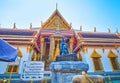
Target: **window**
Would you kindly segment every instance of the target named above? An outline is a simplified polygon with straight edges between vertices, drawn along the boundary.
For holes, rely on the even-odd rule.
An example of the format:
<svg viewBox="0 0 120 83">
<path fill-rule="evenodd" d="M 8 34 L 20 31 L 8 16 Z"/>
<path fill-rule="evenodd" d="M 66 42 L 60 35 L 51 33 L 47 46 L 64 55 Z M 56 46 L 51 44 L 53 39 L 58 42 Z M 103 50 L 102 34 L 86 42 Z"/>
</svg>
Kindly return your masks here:
<svg viewBox="0 0 120 83">
<path fill-rule="evenodd" d="M 112 64 L 113 71 L 115 71 L 119 70 L 118 61 L 117 63 L 117 58 L 110 58 L 111 66 Z"/>
<path fill-rule="evenodd" d="M 18 65 L 8 65 L 5 73 L 12 73 L 10 72 L 14 73 L 18 73 Z"/>
<path fill-rule="evenodd" d="M 104 71 L 101 60 L 101 55 L 98 53 L 97 52 L 94 48 L 93 54 L 92 52 L 91 57 L 93 62 L 94 68 L 94 69 L 95 72 L 99 72 Z"/>
<path fill-rule="evenodd" d="M 116 57 L 113 57 L 109 58 L 110 60 L 113 71 L 119 71 L 120 70 L 117 59 Z"/>
<path fill-rule="evenodd" d="M 103 71 L 103 69 L 100 58 L 93 58 L 93 62 L 95 70 L 96 71 Z"/>
<path fill-rule="evenodd" d="M 111 49 L 108 55 L 108 57 L 110 61 L 112 68 L 113 71 L 120 71 L 119 64 L 117 58 L 118 57 Z"/>
</svg>

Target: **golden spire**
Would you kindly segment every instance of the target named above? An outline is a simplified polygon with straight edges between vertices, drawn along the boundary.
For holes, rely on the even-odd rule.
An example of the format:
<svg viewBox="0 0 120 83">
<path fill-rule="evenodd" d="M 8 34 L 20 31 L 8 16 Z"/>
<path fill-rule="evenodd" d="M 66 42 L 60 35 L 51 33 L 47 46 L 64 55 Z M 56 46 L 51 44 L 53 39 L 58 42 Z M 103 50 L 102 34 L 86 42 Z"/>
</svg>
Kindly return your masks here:
<svg viewBox="0 0 120 83">
<path fill-rule="evenodd" d="M 43 22 L 41 20 L 41 28 L 43 26 Z"/>
<path fill-rule="evenodd" d="M 70 23 L 70 27 L 72 27 L 72 23 Z"/>
<path fill-rule="evenodd" d="M 82 31 L 82 26 L 80 26 L 80 31 Z"/>
<path fill-rule="evenodd" d="M 96 27 L 94 27 L 94 32 L 96 32 Z"/>
<path fill-rule="evenodd" d="M 30 23 L 30 29 L 32 29 L 32 23 Z"/>
<path fill-rule="evenodd" d="M 111 31 L 109 27 L 108 29 L 108 33 L 111 33 Z"/>
<path fill-rule="evenodd" d="M 14 23 L 13 28 L 14 29 L 16 29 L 16 23 Z"/>
<path fill-rule="evenodd" d="M 58 4 L 56 2 L 56 11 L 58 8 Z"/>
<path fill-rule="evenodd" d="M 118 28 L 116 28 L 116 33 L 118 33 Z"/>
<path fill-rule="evenodd" d="M 0 27 L 1 29 L 1 25 L 0 23 Z"/>
</svg>

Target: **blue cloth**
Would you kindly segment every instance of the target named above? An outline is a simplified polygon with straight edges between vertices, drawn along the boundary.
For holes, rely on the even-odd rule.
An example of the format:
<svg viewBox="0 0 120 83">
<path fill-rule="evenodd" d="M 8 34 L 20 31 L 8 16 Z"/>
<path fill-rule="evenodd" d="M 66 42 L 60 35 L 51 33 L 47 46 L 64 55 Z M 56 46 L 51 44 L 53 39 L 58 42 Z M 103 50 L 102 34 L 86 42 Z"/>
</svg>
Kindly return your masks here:
<svg viewBox="0 0 120 83">
<path fill-rule="evenodd" d="M 0 60 L 7 61 L 15 61 L 16 58 L 18 53 L 17 49 L 16 49 L 2 39 L 0 39 Z"/>
</svg>

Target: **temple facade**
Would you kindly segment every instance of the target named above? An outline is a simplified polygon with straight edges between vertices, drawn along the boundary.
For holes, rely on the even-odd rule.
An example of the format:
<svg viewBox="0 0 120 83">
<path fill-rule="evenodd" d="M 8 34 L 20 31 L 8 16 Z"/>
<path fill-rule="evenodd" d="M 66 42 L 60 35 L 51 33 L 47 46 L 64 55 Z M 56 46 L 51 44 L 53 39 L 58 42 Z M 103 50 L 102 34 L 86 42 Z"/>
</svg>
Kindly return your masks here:
<svg viewBox="0 0 120 83">
<path fill-rule="evenodd" d="M 20 77 L 22 66 L 23 61 L 44 61 L 45 63 L 45 70 L 48 71 L 49 71 L 49 66 L 51 62 L 54 62 L 57 56 L 60 56 L 60 45 L 62 38 L 64 38 L 68 46 L 69 53 L 76 53 L 77 55 L 78 60 L 82 62 L 86 62 L 90 65 L 89 66 L 88 74 L 100 74 L 107 77 L 115 77 L 112 79 L 116 79 L 120 78 L 120 34 L 118 33 L 110 33 L 110 31 L 105 33 L 106 32 L 96 32 L 96 28 L 94 31 L 95 32 L 86 32 L 82 31 L 82 25 L 79 30 L 75 30 L 72 27 L 71 23 L 69 23 L 65 20 L 57 8 L 55 10 L 52 14 L 45 22 L 41 22 L 41 27 L 37 27 L 37 28 L 32 27 L 32 24 L 30 24 L 30 29 L 17 29 L 16 24 L 14 24 L 13 29 L 9 29 L 1 28 L 0 31 L 0 38 L 6 41 L 18 50 L 18 56 L 16 60 L 16 62 L 18 62 L 19 63 L 15 65 L 9 64 L 6 62 L 0 62 L 0 79 L 3 79 L 3 77 L 7 79 L 9 79 L 9 76 L 12 71 L 14 79 L 19 79 Z"/>
</svg>

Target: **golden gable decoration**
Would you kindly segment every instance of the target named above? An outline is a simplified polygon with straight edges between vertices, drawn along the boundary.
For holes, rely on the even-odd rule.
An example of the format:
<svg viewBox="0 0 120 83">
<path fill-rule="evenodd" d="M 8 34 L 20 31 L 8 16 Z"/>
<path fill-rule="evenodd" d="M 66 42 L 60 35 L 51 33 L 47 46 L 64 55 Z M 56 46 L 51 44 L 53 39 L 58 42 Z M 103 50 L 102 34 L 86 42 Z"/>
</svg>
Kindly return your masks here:
<svg viewBox="0 0 120 83">
<path fill-rule="evenodd" d="M 116 58 L 114 57 L 118 57 L 111 49 L 108 54 L 108 58 L 112 57 Z"/>
<path fill-rule="evenodd" d="M 43 27 L 40 29 L 44 30 L 42 29 L 56 29 L 59 23 L 60 29 L 61 30 L 70 30 L 71 28 L 70 24 L 67 23 L 67 22 L 63 17 L 58 10 L 57 8 L 53 13 L 44 24 L 43 22 L 41 26 Z"/>
<path fill-rule="evenodd" d="M 101 56 L 94 48 L 94 50 L 91 55 L 92 58 L 96 57 L 97 58 L 101 58 Z"/>
</svg>

